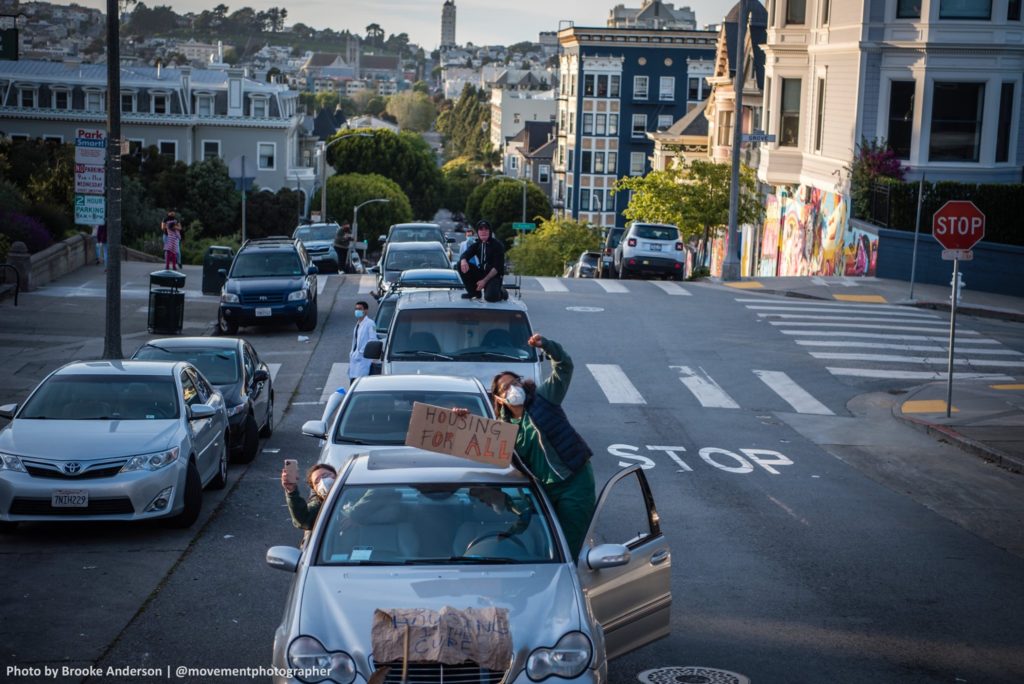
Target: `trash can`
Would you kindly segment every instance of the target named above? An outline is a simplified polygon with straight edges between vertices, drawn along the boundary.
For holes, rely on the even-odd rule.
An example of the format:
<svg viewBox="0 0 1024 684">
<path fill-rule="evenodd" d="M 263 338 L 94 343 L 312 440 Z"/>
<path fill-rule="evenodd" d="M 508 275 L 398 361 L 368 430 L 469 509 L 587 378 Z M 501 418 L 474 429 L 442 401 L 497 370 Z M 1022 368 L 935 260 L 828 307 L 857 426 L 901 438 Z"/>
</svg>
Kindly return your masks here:
<svg viewBox="0 0 1024 684">
<path fill-rule="evenodd" d="M 165 334 L 180 334 L 183 327 L 185 273 L 167 270 L 150 273 L 149 309 L 148 314 L 148 329 L 150 333 Z"/>
<path fill-rule="evenodd" d="M 206 251 L 203 261 L 202 294 L 207 295 L 220 295 L 226 277 L 222 275 L 218 271 L 229 269 L 234 255 L 233 251 L 230 247 L 222 246 L 209 246 Z"/>
</svg>

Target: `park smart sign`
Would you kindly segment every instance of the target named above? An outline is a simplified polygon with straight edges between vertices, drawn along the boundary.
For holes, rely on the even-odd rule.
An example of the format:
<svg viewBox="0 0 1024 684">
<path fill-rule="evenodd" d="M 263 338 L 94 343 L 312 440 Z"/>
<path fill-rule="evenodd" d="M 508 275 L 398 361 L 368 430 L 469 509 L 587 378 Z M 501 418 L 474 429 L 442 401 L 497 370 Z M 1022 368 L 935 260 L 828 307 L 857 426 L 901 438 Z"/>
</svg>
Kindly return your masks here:
<svg viewBox="0 0 1024 684">
<path fill-rule="evenodd" d="M 984 238 L 985 230 L 985 216 L 972 201 L 961 200 L 949 200 L 933 216 L 932 233 L 936 240 L 947 250 L 958 250 L 963 251 L 972 249 L 976 243 Z"/>
</svg>

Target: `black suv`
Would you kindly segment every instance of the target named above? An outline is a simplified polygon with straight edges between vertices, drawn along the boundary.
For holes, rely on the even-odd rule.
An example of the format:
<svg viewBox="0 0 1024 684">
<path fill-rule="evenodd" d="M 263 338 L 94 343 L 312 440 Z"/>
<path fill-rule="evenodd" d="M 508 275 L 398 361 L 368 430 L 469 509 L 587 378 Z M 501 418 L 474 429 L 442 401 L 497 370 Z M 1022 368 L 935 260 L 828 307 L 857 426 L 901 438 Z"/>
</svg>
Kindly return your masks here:
<svg viewBox="0 0 1024 684">
<path fill-rule="evenodd" d="M 314 330 L 317 322 L 317 270 L 301 241 L 283 237 L 273 237 L 246 241 L 234 257 L 222 291 L 218 316 L 218 325 L 220 333 L 231 335 L 236 333 L 240 325 L 262 324 L 279 321 L 294 321 L 300 331 Z"/>
<path fill-rule="evenodd" d="M 624 228 L 620 227 L 611 227 L 607 232 L 604 245 L 602 247 L 602 255 L 598 267 L 598 277 L 603 278 L 610 278 L 615 277 L 616 273 L 614 266 L 614 253 L 624 232 Z"/>
</svg>

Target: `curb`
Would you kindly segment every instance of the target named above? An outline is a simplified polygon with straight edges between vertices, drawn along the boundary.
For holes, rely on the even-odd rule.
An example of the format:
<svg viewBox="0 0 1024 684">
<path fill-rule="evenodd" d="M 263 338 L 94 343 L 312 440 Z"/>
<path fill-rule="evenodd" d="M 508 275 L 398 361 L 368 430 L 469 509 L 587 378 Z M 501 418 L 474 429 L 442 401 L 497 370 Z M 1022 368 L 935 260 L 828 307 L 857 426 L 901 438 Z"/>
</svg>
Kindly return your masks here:
<svg viewBox="0 0 1024 684">
<path fill-rule="evenodd" d="M 1024 322 L 1024 313 L 1001 309 L 957 305 L 957 313 L 971 316 L 1004 320 L 1015 322 Z M 951 306 L 945 302 L 909 301 L 905 301 L 896 303 L 917 308 L 948 312 Z"/>
<path fill-rule="evenodd" d="M 1024 461 L 992 447 L 965 436 L 954 429 L 904 415 L 900 409 L 901 401 L 893 404 L 892 412 L 893 416 L 918 430 L 934 437 L 947 439 L 966 452 L 970 453 L 1011 472 L 1018 473 L 1024 473 Z"/>
</svg>

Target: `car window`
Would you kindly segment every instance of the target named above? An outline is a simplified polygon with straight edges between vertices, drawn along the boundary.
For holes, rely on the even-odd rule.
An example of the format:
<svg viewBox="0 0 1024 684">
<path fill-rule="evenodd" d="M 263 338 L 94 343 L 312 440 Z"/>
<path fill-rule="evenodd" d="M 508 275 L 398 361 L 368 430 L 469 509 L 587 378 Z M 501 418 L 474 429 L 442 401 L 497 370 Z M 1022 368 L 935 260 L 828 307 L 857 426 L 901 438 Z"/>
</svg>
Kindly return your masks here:
<svg viewBox="0 0 1024 684">
<path fill-rule="evenodd" d="M 485 398 L 478 394 L 419 390 L 382 392 L 354 392 L 342 406 L 332 440 L 336 443 L 377 444 L 404 445 L 414 403 L 417 402 L 452 408 L 465 408 L 475 415 L 490 416 Z"/>
<path fill-rule="evenodd" d="M 295 233 L 295 237 L 303 242 L 312 241 L 324 241 L 333 240 L 337 231 L 337 227 L 332 225 L 322 225 L 318 226 L 306 226 L 298 228 Z"/>
<path fill-rule="evenodd" d="M 387 333 L 396 308 L 397 298 L 393 297 L 389 297 L 380 301 L 375 317 L 376 329 L 378 333 Z"/>
<path fill-rule="evenodd" d="M 550 523 L 540 506 L 535 494 L 528 486 L 512 486 L 433 483 L 420 485 L 347 486 L 334 498 L 316 556 L 318 565 L 403 565 L 423 564 L 438 565 L 513 563 L 551 563 L 559 560 Z"/>
<path fill-rule="evenodd" d="M 641 225 L 634 225 L 631 233 L 633 237 L 644 239 L 671 240 L 673 241 L 678 240 L 678 231 L 675 227 L 663 226 Z"/>
<path fill-rule="evenodd" d="M 172 419 L 179 417 L 179 405 L 176 399 L 176 387 L 169 373 L 166 377 L 110 375 L 52 375 L 35 391 L 18 414 L 18 419 L 77 420 L 139 420 Z"/>
<path fill-rule="evenodd" d="M 194 368 L 188 371 L 190 379 L 192 378 L 198 391 L 202 403 L 207 403 L 213 395 L 213 389 L 207 381 L 198 373 L 194 372 Z"/>
<path fill-rule="evenodd" d="M 182 390 L 182 397 L 186 406 L 191 406 L 203 403 L 201 396 L 198 389 L 195 385 L 190 377 L 187 373 L 182 372 L 181 376 Z"/>
<path fill-rule="evenodd" d="M 535 349 L 527 344 L 531 331 L 526 316 L 522 311 L 503 309 L 406 309 L 397 313 L 389 339 L 390 357 L 395 360 L 402 359 L 423 358 L 418 352 L 430 352 L 447 356 L 454 360 L 482 360 L 532 362 L 537 359 Z"/>
<path fill-rule="evenodd" d="M 452 267 L 442 250 L 435 249 L 428 250 L 390 250 L 385 265 L 385 270 L 404 270 L 416 268 L 448 268 Z"/>
<path fill-rule="evenodd" d="M 640 545 L 655 535 L 655 530 L 640 481 L 634 473 L 616 482 L 608 491 L 608 495 L 595 515 L 591 528 L 594 544 L 620 544 L 632 547 Z"/>
<path fill-rule="evenodd" d="M 400 228 L 393 230 L 389 240 L 395 242 L 404 242 L 443 241 L 443 237 L 439 229 L 428 228 Z"/>
<path fill-rule="evenodd" d="M 236 351 L 232 349 L 192 349 L 162 348 L 150 345 L 144 345 L 133 355 L 133 359 L 167 361 L 186 361 L 197 367 L 204 376 L 212 383 L 216 385 L 230 384 L 238 381 L 238 361 Z"/>
<path fill-rule="evenodd" d="M 236 278 L 296 276 L 304 275 L 298 254 L 293 251 L 286 252 L 282 251 L 257 251 L 243 252 L 237 255 L 229 277 Z"/>
<path fill-rule="evenodd" d="M 620 228 L 615 228 L 617 229 L 612 229 L 607 238 L 607 246 L 614 249 L 619 244 L 622 235 L 624 231 Z"/>
<path fill-rule="evenodd" d="M 256 367 L 256 362 L 252 351 L 246 346 L 243 350 L 243 360 L 245 372 L 245 378 L 247 383 L 251 383 L 255 373 Z"/>
</svg>

